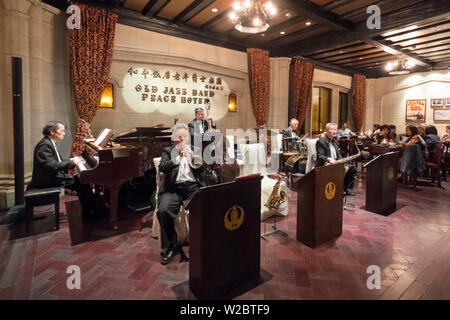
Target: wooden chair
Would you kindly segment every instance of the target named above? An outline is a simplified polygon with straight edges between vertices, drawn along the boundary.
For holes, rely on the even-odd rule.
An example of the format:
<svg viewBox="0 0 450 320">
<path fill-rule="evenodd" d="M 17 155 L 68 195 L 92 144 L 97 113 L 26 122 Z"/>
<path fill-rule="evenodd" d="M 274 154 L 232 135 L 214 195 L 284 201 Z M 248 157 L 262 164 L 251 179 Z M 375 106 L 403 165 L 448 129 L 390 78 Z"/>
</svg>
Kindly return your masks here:
<svg viewBox="0 0 450 320">
<path fill-rule="evenodd" d="M 189 243 L 189 211 L 185 209 L 190 200 L 186 200 L 188 201 L 184 201 L 176 218 L 174 223 L 175 225 L 175 229 L 177 233 L 178 241 L 180 245 L 184 245 Z M 165 173 L 159 172 L 159 164 L 161 160 L 161 156 L 153 159 L 156 171 L 156 207 L 153 213 L 153 217 L 152 236 L 158 239 L 161 248 L 160 226 L 159 221 L 157 217 L 158 204 L 159 190 L 161 184 L 164 180 Z"/>
<path fill-rule="evenodd" d="M 61 187 L 52 187 L 54 188 L 31 189 L 26 191 L 24 195 L 25 203 L 25 207 L 27 219 L 26 225 L 27 233 L 29 232 L 30 223 L 33 218 L 33 210 L 35 206 L 51 205 L 52 204 L 54 205 L 55 217 L 55 223 L 54 230 L 59 230 L 59 221 L 60 217 L 59 204 L 60 203 L 59 198 L 61 191 Z"/>
<path fill-rule="evenodd" d="M 435 180 L 437 180 L 439 188 L 443 188 L 441 184 L 441 174 L 440 172 L 443 166 L 442 167 L 444 151 L 444 146 L 442 142 L 432 142 L 431 144 L 431 148 L 433 151 L 430 158 L 426 163 L 426 168 L 431 170 L 431 176 L 432 182 L 433 184 Z"/>
</svg>

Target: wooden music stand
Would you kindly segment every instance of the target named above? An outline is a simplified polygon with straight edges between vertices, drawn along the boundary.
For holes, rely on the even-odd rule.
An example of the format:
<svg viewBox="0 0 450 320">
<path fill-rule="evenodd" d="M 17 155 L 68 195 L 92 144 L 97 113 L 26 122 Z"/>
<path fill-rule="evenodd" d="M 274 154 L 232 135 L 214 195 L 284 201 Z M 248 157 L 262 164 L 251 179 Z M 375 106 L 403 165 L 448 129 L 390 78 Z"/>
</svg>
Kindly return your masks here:
<svg viewBox="0 0 450 320">
<path fill-rule="evenodd" d="M 260 174 L 251 176 L 239 178 L 235 181 L 201 188 L 187 206 L 190 211 L 189 288 L 199 299 L 217 299 L 248 281 L 259 277 L 260 271 L 260 228 L 261 218 L 260 214 L 261 182 Z"/>
<path fill-rule="evenodd" d="M 366 193 L 366 203 L 365 210 L 384 215 L 387 215 L 396 210 L 397 186 L 397 159 L 399 155 L 398 151 L 392 152 L 381 154 L 362 167 L 367 168 Z"/>
<path fill-rule="evenodd" d="M 343 199 L 344 175 L 344 165 L 341 164 L 313 168 L 294 185 L 297 192 L 297 240 L 302 242 L 308 246 L 314 248 L 342 234 Z"/>
</svg>

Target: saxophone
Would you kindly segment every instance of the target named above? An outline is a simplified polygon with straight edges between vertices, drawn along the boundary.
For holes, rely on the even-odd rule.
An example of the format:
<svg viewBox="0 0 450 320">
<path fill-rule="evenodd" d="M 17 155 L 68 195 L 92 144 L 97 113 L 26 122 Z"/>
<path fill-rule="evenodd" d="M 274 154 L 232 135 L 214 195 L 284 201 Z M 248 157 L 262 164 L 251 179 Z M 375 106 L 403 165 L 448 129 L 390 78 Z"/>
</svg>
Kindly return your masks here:
<svg viewBox="0 0 450 320">
<path fill-rule="evenodd" d="M 287 199 L 286 192 L 282 191 L 279 192 L 281 180 L 281 178 L 280 177 L 274 186 L 270 196 L 267 201 L 264 205 L 268 208 L 271 209 L 278 210 L 281 204 L 282 203 L 286 201 Z"/>
<path fill-rule="evenodd" d="M 349 161 L 353 160 L 357 158 L 361 155 L 361 153 L 360 149 L 359 149 L 357 144 L 355 144 L 356 147 L 358 151 L 358 153 L 354 155 L 344 158 L 337 160 L 336 161 L 334 164 L 338 164 L 345 163 Z M 330 165 L 332 164 L 328 162 L 325 165 L 325 166 Z"/>
</svg>

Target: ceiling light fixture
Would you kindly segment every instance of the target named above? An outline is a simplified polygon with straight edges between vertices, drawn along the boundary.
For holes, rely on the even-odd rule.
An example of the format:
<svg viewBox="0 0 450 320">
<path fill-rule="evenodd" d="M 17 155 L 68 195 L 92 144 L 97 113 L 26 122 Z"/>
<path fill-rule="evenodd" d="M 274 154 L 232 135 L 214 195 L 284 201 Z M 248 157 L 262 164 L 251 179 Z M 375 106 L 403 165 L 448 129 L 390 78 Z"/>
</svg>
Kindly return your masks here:
<svg viewBox="0 0 450 320">
<path fill-rule="evenodd" d="M 247 0 L 240 2 L 234 2 L 233 7 L 234 11 L 232 11 L 229 17 L 235 25 L 235 29 L 241 32 L 248 33 L 258 33 L 266 31 L 270 26 L 271 21 L 271 17 L 277 13 L 277 9 L 273 6 L 271 2 L 266 2 L 263 4 L 258 0 Z"/>
<path fill-rule="evenodd" d="M 414 62 L 410 60 L 406 60 L 406 59 L 402 57 L 397 60 L 393 62 L 389 62 L 386 66 L 385 68 L 391 76 L 392 75 L 401 75 L 408 74 L 410 73 L 412 68 L 414 68 L 415 64 Z"/>
<path fill-rule="evenodd" d="M 311 23 L 312 22 L 308 21 L 305 23 L 307 26 L 311 25 Z"/>
<path fill-rule="evenodd" d="M 213 8 L 210 10 L 214 13 L 218 12 L 218 9 L 217 8 Z"/>
</svg>

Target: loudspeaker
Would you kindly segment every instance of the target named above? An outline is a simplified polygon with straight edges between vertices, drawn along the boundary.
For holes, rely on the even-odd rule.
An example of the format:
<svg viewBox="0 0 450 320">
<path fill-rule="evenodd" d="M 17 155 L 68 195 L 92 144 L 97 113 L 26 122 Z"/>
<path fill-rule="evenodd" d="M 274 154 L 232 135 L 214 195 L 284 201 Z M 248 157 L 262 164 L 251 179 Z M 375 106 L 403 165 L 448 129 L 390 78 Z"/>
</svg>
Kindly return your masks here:
<svg viewBox="0 0 450 320">
<path fill-rule="evenodd" d="M 13 108 L 13 120 L 14 142 L 14 166 L 15 188 L 15 205 L 24 205 L 24 145 L 23 122 L 23 104 L 22 81 L 22 59 L 18 57 L 12 57 L 12 74 Z"/>
</svg>

